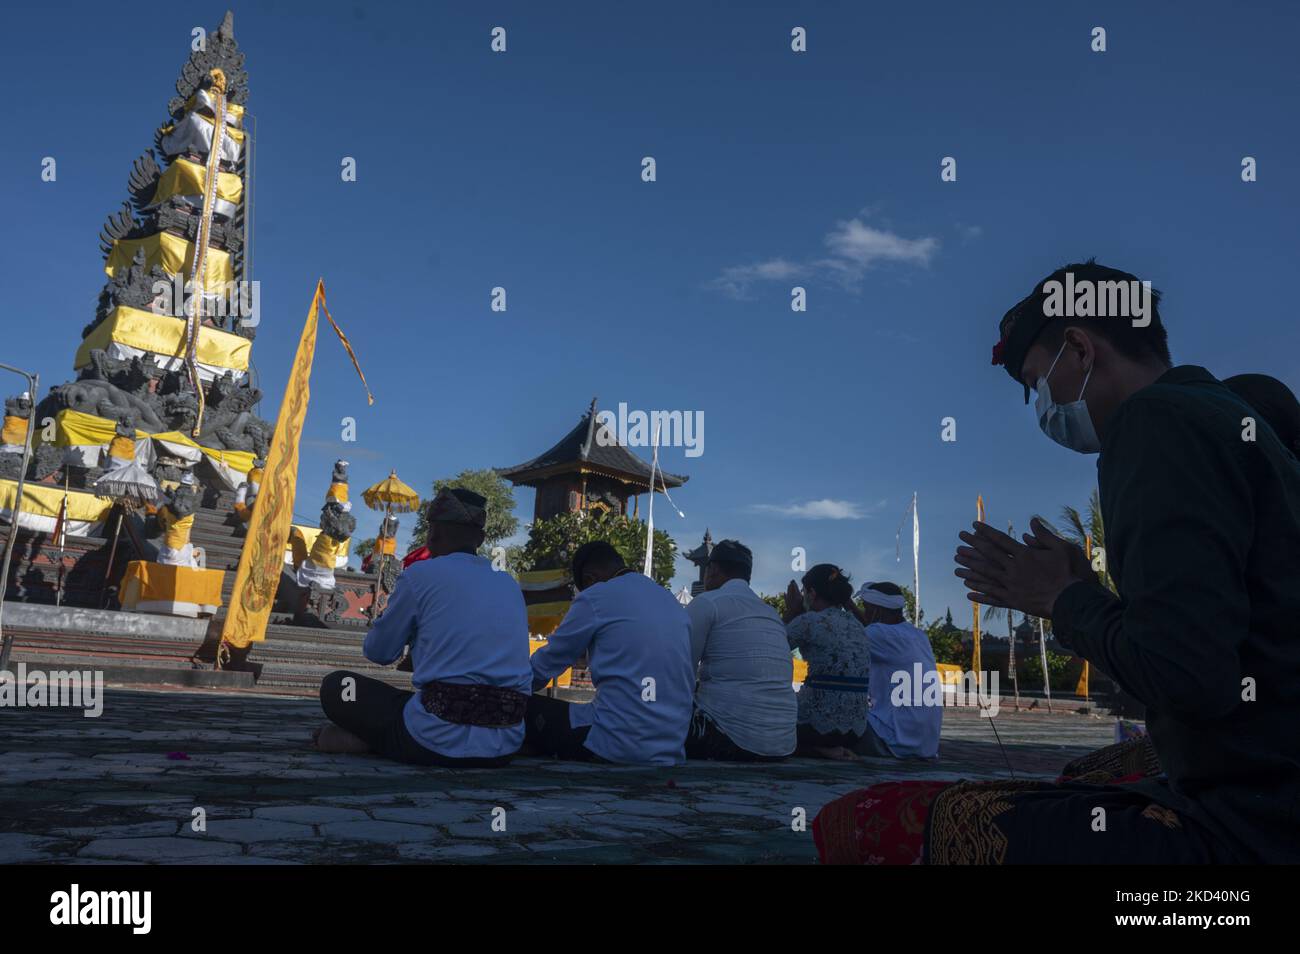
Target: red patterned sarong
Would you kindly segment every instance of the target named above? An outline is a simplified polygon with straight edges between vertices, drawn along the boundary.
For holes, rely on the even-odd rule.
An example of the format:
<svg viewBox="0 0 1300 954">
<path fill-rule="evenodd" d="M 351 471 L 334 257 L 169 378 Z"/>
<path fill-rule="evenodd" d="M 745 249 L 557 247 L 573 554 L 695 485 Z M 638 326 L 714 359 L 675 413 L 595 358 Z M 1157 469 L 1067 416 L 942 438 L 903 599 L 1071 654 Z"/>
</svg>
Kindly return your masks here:
<svg viewBox="0 0 1300 954">
<path fill-rule="evenodd" d="M 813 821 L 813 835 L 821 864 L 921 864 L 926 822 L 931 803 L 941 791 L 955 783 L 938 781 L 885 782 L 850 793 L 824 806 Z"/>
</svg>

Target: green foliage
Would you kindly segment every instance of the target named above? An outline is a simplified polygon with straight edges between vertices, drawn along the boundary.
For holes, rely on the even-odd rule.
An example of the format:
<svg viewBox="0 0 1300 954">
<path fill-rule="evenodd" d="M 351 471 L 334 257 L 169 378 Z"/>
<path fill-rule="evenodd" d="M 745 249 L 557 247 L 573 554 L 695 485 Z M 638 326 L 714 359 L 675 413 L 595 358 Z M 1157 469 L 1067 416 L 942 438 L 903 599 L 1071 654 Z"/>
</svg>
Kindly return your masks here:
<svg viewBox="0 0 1300 954">
<path fill-rule="evenodd" d="M 484 543 L 479 554 L 490 557 L 492 548 L 503 540 L 515 534 L 519 527 L 519 520 L 514 514 L 515 502 L 511 485 L 497 474 L 495 470 L 489 468 L 477 470 L 463 470 L 453 478 L 434 480 L 433 495 L 446 488 L 464 488 L 484 496 L 487 500 L 487 515 Z M 419 511 L 411 537 L 411 548 L 423 546 L 428 536 L 427 501 Z M 509 550 L 518 548 L 507 548 L 507 563 L 510 559 Z"/>
<path fill-rule="evenodd" d="M 761 595 L 761 599 L 770 606 L 774 608 L 778 615 L 784 618 L 786 606 L 785 601 L 785 593 L 773 595 Z"/>
<path fill-rule="evenodd" d="M 944 620 L 931 623 L 925 630 L 930 642 L 936 663 L 959 665 L 964 669 L 969 669 L 971 664 L 971 650 L 963 647 L 962 641 L 963 631 L 956 626 L 949 608 Z"/>
<path fill-rule="evenodd" d="M 531 525 L 527 544 L 523 547 L 516 567 L 520 570 L 566 568 L 570 566 L 574 554 L 581 545 L 594 540 L 606 540 L 617 550 L 629 566 L 639 570 L 644 564 L 647 525 L 641 520 L 602 511 L 587 511 L 580 513 L 564 513 Z M 652 575 L 656 582 L 667 587 L 675 572 L 676 543 L 664 532 L 657 529 L 654 534 L 654 548 L 652 560 Z"/>
<path fill-rule="evenodd" d="M 376 537 L 371 537 L 358 540 L 353 540 L 351 546 L 351 553 L 362 560 L 374 550 L 376 543 Z"/>
<path fill-rule="evenodd" d="M 1047 654 L 1050 684 L 1053 691 L 1073 692 L 1077 683 L 1077 673 L 1071 672 L 1072 665 L 1075 661 L 1072 657 L 1049 650 Z M 1028 652 L 1023 662 L 1018 660 L 1018 667 L 1021 671 L 1027 687 L 1038 687 L 1042 685 L 1043 677 L 1039 652 Z"/>
<path fill-rule="evenodd" d="M 1062 516 L 1069 527 L 1061 532 L 1065 538 L 1085 549 L 1086 539 L 1090 536 L 1094 553 L 1105 548 L 1105 533 L 1099 499 L 1099 492 L 1095 487 L 1090 495 L 1086 517 L 1075 508 L 1068 505 L 1062 508 Z M 1098 572 L 1098 580 L 1113 592 L 1118 592 L 1108 570 Z"/>
</svg>

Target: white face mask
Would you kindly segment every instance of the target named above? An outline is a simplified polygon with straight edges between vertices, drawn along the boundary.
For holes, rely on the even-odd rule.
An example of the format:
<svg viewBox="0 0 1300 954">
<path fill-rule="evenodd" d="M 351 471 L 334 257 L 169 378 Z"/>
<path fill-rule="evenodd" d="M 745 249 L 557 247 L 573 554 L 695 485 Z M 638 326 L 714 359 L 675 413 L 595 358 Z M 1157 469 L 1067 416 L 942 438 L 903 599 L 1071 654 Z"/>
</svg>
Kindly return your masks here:
<svg viewBox="0 0 1300 954">
<path fill-rule="evenodd" d="M 1071 403 L 1058 404 L 1053 401 L 1048 380 L 1066 346 L 1063 342 L 1062 347 L 1045 376 L 1038 380 L 1036 390 L 1036 410 L 1040 428 L 1047 436 L 1060 445 L 1084 454 L 1097 453 L 1102 449 L 1085 402 L 1082 398 L 1092 371 L 1089 367 L 1077 400 Z"/>
</svg>

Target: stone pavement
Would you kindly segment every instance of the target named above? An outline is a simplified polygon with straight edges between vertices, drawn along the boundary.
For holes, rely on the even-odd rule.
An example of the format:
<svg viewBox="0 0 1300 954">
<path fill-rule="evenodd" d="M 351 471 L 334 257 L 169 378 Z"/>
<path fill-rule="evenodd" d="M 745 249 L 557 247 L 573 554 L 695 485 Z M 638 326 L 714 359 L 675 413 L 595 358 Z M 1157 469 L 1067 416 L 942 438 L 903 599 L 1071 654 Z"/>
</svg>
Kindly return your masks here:
<svg viewBox="0 0 1300 954">
<path fill-rule="evenodd" d="M 801 759 L 770 765 L 703 763 L 653 770 L 520 759 L 503 770 L 453 770 L 409 767 L 368 756 L 322 755 L 307 747 L 308 732 L 323 719 L 317 702 L 253 694 L 109 689 L 101 718 L 86 718 L 77 709 L 0 709 L 0 863 L 105 863 L 256 864 L 386 862 L 598 863 L 814 863 L 810 822 L 826 801 L 874 782 L 899 779 L 1004 778 L 1008 759 L 1019 777 L 1053 777 L 1068 759 L 1112 741 L 1113 720 L 1068 712 L 1014 713 L 1005 705 L 995 723 L 1007 756 L 1000 751 L 989 722 L 970 710 L 946 709 L 941 758 L 933 763 L 864 759 L 848 763 Z M 194 832 L 192 820 L 202 814 L 207 832 Z M 801 809 L 809 828 L 794 830 Z"/>
</svg>

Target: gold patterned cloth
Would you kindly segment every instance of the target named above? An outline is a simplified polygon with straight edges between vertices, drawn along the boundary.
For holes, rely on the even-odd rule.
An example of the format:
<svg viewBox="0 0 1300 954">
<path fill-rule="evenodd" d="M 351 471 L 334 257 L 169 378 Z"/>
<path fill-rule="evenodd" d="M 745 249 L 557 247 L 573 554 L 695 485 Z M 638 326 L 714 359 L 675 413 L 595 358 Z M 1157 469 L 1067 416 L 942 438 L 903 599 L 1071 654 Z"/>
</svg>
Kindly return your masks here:
<svg viewBox="0 0 1300 954">
<path fill-rule="evenodd" d="M 1201 824 L 1162 803 L 1164 784 L 1158 779 L 1159 761 L 1146 736 L 1091 753 L 1066 765 L 1065 777 L 1055 782 L 1018 780 L 942 782 L 919 781 L 883 783 L 845 795 L 823 807 L 812 823 L 819 859 L 826 864 L 1216 864 L 1240 862 L 1238 846 L 1221 841 Z"/>
</svg>

